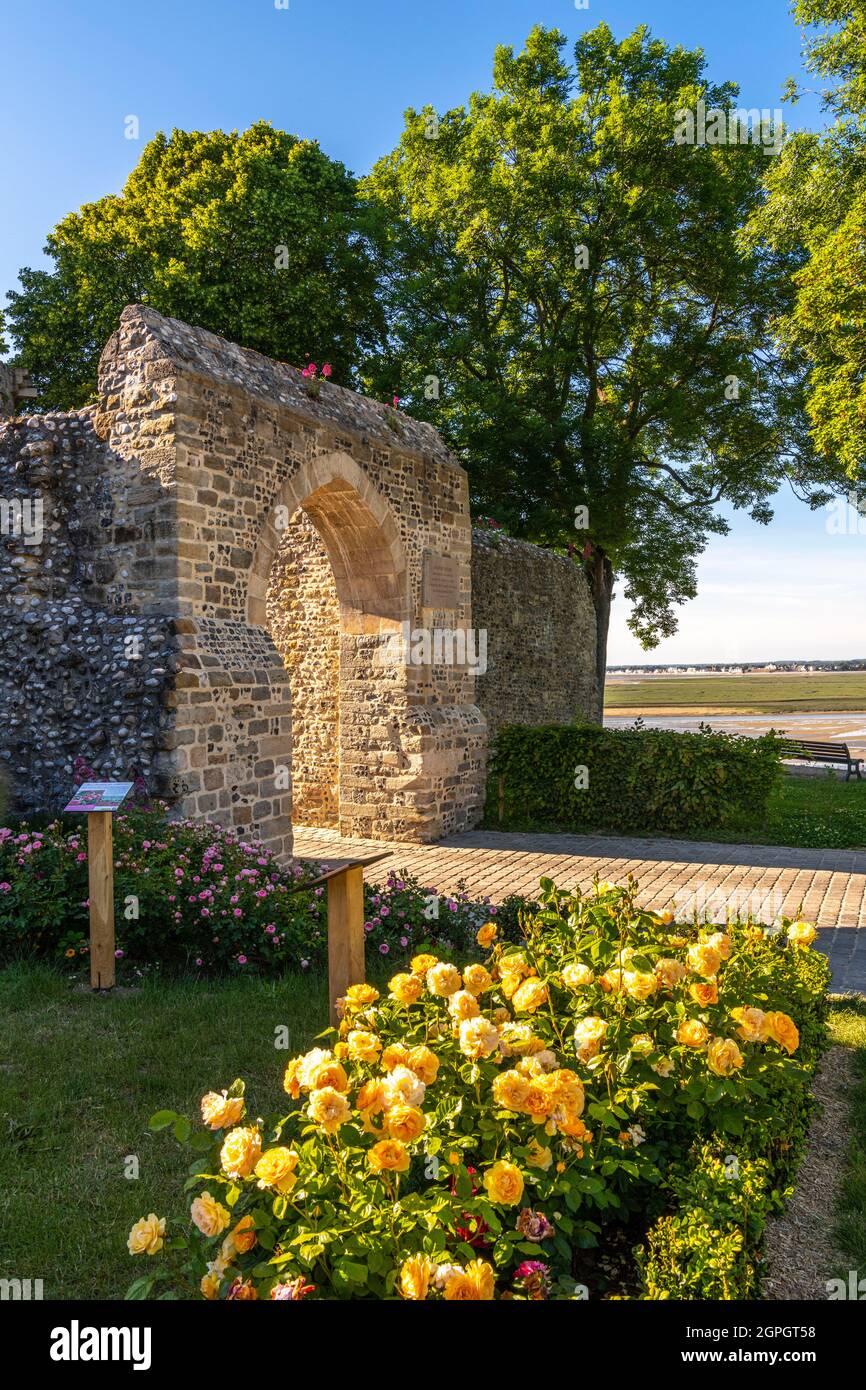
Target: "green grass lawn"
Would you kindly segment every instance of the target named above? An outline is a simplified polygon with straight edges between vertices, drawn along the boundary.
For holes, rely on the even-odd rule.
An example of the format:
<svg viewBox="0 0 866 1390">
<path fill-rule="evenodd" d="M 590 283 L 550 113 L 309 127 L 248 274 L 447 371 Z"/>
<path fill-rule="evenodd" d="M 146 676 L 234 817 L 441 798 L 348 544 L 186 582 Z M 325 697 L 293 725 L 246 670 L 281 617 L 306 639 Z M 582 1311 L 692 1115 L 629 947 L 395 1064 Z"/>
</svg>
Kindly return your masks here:
<svg viewBox="0 0 866 1390">
<path fill-rule="evenodd" d="M 846 1000 L 835 1005 L 831 1014 L 831 1034 L 833 1041 L 855 1049 L 855 1087 L 851 1095 L 851 1115 L 852 1137 L 847 1169 L 843 1183 L 837 1214 L 837 1224 L 834 1233 L 835 1244 L 841 1253 L 850 1258 L 850 1265 L 838 1271 L 839 1277 L 847 1277 L 847 1268 L 858 1270 L 860 1278 L 866 1278 L 866 1000 Z"/>
<path fill-rule="evenodd" d="M 788 675 L 772 673 L 765 675 L 671 677 L 611 679 L 605 685 L 605 710 L 611 713 L 632 712 L 708 713 L 715 712 L 768 714 L 802 712 L 830 712 L 866 709 L 866 672 L 818 673 Z"/>
<path fill-rule="evenodd" d="M 832 776 L 785 776 L 771 795 L 765 823 L 738 822 L 721 831 L 714 830 L 703 833 L 696 829 L 692 838 L 736 843 L 771 844 L 824 848 L 866 848 L 866 780 L 846 782 Z"/>
<path fill-rule="evenodd" d="M 183 1185 L 191 1157 L 166 1132 L 153 1135 L 147 1129 L 148 1116 L 164 1106 L 195 1117 L 202 1093 L 227 1086 L 239 1075 L 246 1079 L 252 1115 L 279 1109 L 282 1073 L 289 1054 L 274 1048 L 276 1026 L 289 1027 L 291 1053 L 306 1050 L 327 1023 L 327 989 L 324 977 L 289 977 L 280 981 L 154 982 L 139 992 L 102 997 L 73 988 L 59 973 L 20 967 L 0 972 L 0 1192 L 0 1277 L 43 1279 L 45 1298 L 120 1298 L 139 1270 L 125 1248 L 132 1222 L 152 1211 L 186 1225 Z M 124 1160 L 134 1154 L 141 1160 L 138 1181 L 124 1177 Z"/>
</svg>

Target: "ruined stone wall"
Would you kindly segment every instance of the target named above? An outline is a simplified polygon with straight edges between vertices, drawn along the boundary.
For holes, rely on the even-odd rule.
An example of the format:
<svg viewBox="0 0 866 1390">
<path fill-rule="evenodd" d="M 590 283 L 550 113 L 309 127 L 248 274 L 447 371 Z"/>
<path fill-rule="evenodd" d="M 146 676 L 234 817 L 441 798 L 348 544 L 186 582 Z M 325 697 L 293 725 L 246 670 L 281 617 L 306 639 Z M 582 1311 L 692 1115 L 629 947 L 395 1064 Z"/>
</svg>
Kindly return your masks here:
<svg viewBox="0 0 866 1390">
<path fill-rule="evenodd" d="M 487 671 L 476 680 L 476 697 L 492 736 L 502 723 L 569 723 L 578 715 L 597 721 L 600 717 L 596 673 L 596 638 L 595 615 L 586 579 L 572 560 L 526 543 L 478 529 L 473 531 L 472 569 L 473 625 L 488 632 Z"/>
<path fill-rule="evenodd" d="M 80 755 L 105 779 L 124 780 L 141 772 L 152 788 L 159 778 L 160 755 L 171 716 L 165 704 L 174 666 L 174 633 L 169 615 L 145 615 L 130 591 L 125 602 L 109 601 L 106 590 L 113 578 L 126 585 L 130 537 L 130 511 L 142 489 L 141 475 L 109 452 L 94 431 L 92 410 L 68 413 L 52 413 L 0 420 L 0 767 L 6 768 L 17 808 L 24 812 L 61 810 L 71 792 L 73 760 Z M 153 544 L 149 527 L 143 544 Z"/>
<path fill-rule="evenodd" d="M 467 478 L 431 427 L 328 383 L 315 393 L 296 370 L 139 307 L 131 307 L 102 355 L 99 404 L 92 410 L 0 420 L 0 767 L 9 770 L 19 808 L 55 811 L 69 793 L 73 760 L 80 755 L 105 779 L 138 774 L 186 814 L 211 817 L 288 854 L 293 821 L 379 838 L 431 839 L 470 826 L 481 814 L 488 722 L 565 720 L 594 708 L 594 626 L 584 579 L 571 563 L 519 543 L 470 533 Z M 487 629 L 487 671 L 477 677 L 470 661 L 394 657 L 393 643 L 405 630 Z M 437 588 L 422 579 L 431 556 L 451 567 Z M 22 511 L 39 501 L 42 522 Z"/>
</svg>

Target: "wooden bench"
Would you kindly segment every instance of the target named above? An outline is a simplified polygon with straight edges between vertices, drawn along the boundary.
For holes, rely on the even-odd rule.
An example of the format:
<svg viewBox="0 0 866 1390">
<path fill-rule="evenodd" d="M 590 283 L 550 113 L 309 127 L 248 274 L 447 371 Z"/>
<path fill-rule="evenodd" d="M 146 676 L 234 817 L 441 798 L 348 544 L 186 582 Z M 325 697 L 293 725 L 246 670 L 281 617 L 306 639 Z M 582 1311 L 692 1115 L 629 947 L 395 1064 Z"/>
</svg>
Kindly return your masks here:
<svg viewBox="0 0 866 1390">
<path fill-rule="evenodd" d="M 846 744 L 826 742 L 795 740 L 785 740 L 782 746 L 781 753 L 782 758 L 821 762 L 847 767 L 846 781 L 850 779 L 853 772 L 856 776 L 860 780 L 862 759 L 852 757 Z"/>
</svg>

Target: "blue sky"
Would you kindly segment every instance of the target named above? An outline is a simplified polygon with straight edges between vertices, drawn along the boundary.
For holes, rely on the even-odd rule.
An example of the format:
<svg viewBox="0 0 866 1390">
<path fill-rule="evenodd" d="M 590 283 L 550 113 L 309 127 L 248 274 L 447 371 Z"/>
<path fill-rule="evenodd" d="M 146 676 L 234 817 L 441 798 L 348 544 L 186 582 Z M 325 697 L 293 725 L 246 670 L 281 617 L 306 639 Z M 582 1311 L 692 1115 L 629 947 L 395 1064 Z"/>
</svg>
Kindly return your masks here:
<svg viewBox="0 0 866 1390">
<path fill-rule="evenodd" d="M 739 81 L 744 106 L 778 108 L 784 79 L 800 72 L 800 38 L 785 0 L 589 0 L 587 10 L 568 0 L 329 0 L 290 0 L 286 10 L 268 0 L 0 0 L 0 31 L 4 49 L 0 92 L 0 294 L 14 285 L 20 265 L 41 265 L 44 235 L 66 211 L 121 187 L 147 139 L 160 128 L 243 128 L 260 117 L 299 135 L 317 138 L 325 151 L 360 174 L 397 142 L 405 108 L 430 102 L 440 110 L 464 101 L 472 89 L 489 87 L 492 50 L 500 41 L 520 46 L 534 23 L 557 26 L 571 38 L 604 19 L 621 36 L 642 22 L 668 41 L 705 49 L 711 77 Z M 729 660 L 866 654 L 863 600 L 866 589 L 866 535 L 828 535 L 826 517 L 780 497 L 776 521 L 766 529 L 739 517 L 729 538 L 714 540 L 700 563 L 700 598 L 682 610 L 681 631 L 648 659 L 626 631 L 624 602 L 615 604 L 609 660 Z M 819 124 L 818 103 L 809 97 L 785 115 L 792 126 Z M 123 122 L 129 114 L 139 117 L 141 140 L 126 140 Z"/>
</svg>

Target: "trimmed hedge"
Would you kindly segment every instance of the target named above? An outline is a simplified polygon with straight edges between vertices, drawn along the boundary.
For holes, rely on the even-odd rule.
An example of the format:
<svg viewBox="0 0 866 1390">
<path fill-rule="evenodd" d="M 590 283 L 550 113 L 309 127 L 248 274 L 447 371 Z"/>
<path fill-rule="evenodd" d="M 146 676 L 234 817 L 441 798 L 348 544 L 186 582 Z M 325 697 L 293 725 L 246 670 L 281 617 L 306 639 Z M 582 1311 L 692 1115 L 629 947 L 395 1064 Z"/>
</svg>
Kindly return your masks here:
<svg viewBox="0 0 866 1390">
<path fill-rule="evenodd" d="M 516 829 L 540 826 L 569 830 L 612 830 L 627 833 L 688 833 L 696 828 L 722 827 L 746 815 L 752 824 L 764 817 L 769 797 L 781 773 L 778 738 L 771 734 L 756 738 L 714 732 L 684 733 L 637 728 L 618 730 L 586 724 L 570 726 L 503 726 L 498 733 L 491 763 L 486 819 L 488 825 Z"/>
</svg>

